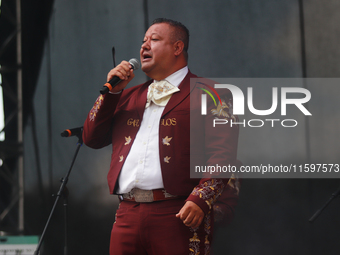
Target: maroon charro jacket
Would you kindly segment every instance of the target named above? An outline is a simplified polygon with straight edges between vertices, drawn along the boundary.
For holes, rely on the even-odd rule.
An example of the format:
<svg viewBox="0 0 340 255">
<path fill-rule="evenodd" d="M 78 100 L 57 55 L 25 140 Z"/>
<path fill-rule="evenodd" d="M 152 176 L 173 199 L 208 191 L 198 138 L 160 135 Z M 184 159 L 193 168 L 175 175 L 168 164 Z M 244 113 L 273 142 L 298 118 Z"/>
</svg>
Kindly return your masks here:
<svg viewBox="0 0 340 255">
<path fill-rule="evenodd" d="M 159 154 L 164 187 L 167 192 L 173 195 L 183 196 L 199 205 L 206 214 L 222 191 L 227 181 L 210 176 L 206 178 L 196 179 L 190 178 L 190 124 L 190 79 L 199 78 L 190 71 L 179 86 L 180 91 L 173 94 L 163 112 L 159 125 Z M 109 192 L 114 195 L 119 174 L 142 122 L 147 96 L 148 86 L 152 81 L 124 90 L 119 94 L 105 94 L 98 97 L 84 124 L 83 141 L 89 147 L 97 149 L 112 144 L 112 155 L 110 169 L 108 175 Z M 214 129 L 209 134 L 209 139 L 205 138 L 206 134 L 202 133 L 196 135 L 201 139 L 195 139 L 195 147 L 207 146 L 206 156 L 197 155 L 202 164 L 232 164 L 236 159 L 238 135 L 238 128 L 230 128 L 223 127 L 223 136 L 214 137 Z M 171 137 L 170 146 L 163 144 L 163 140 L 166 136 Z M 194 122 L 198 125 L 206 125 L 203 117 Z M 207 114 L 208 118 L 214 118 L 213 114 Z M 200 104 L 200 98 L 195 98 L 194 100 Z"/>
</svg>

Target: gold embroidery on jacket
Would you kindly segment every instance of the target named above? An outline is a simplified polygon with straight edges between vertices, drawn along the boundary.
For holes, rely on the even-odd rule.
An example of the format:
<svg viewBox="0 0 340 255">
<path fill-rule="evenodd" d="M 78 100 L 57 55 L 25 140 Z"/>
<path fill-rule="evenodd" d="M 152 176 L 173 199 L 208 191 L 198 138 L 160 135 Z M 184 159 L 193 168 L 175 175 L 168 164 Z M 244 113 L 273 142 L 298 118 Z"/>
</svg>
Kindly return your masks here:
<svg viewBox="0 0 340 255">
<path fill-rule="evenodd" d="M 97 99 L 94 105 L 89 114 L 89 117 L 90 121 L 94 121 L 100 108 L 102 104 L 102 102 L 104 99 L 104 98 L 101 94 Z"/>
<path fill-rule="evenodd" d="M 232 174 L 227 184 L 228 188 L 232 189 L 235 194 L 238 195 L 239 195 L 240 187 L 240 182 L 238 177 L 237 177 L 233 174 Z"/>
<path fill-rule="evenodd" d="M 176 118 L 167 118 L 166 120 L 164 119 L 159 120 L 161 121 L 161 125 L 164 126 L 175 126 L 177 125 L 177 121 Z"/>
<path fill-rule="evenodd" d="M 127 125 L 131 126 L 132 125 L 134 127 L 139 127 L 139 119 L 135 119 L 131 118 L 127 120 Z"/>
<path fill-rule="evenodd" d="M 195 187 L 191 194 L 197 196 L 205 201 L 209 207 L 210 210 L 212 206 L 223 191 L 224 187 L 224 184 L 222 180 L 218 179 L 211 179 Z"/>
<path fill-rule="evenodd" d="M 124 145 L 126 145 L 130 144 L 131 140 L 132 140 L 130 136 L 126 137 L 125 136 L 125 141 L 126 141 Z"/>
<path fill-rule="evenodd" d="M 169 138 L 167 135 L 164 139 L 163 137 L 162 143 L 163 141 L 163 145 L 165 145 L 169 146 L 171 144 L 169 142 L 171 141 L 172 137 Z"/>
<path fill-rule="evenodd" d="M 118 157 L 120 158 L 119 161 L 120 162 L 122 162 L 124 158 L 124 156 L 122 155 Z"/>
<path fill-rule="evenodd" d="M 167 156 L 165 157 L 164 158 L 164 162 L 167 163 L 171 163 L 168 161 L 172 158 Z"/>
<path fill-rule="evenodd" d="M 212 109 L 211 112 L 213 115 L 217 115 L 217 117 L 224 117 L 228 119 L 232 119 L 231 118 L 235 121 L 236 121 L 236 119 L 232 112 L 232 101 L 230 98 L 227 103 L 225 100 L 221 100 L 222 102 L 222 106 L 221 103 L 219 103 L 216 109 Z"/>
</svg>

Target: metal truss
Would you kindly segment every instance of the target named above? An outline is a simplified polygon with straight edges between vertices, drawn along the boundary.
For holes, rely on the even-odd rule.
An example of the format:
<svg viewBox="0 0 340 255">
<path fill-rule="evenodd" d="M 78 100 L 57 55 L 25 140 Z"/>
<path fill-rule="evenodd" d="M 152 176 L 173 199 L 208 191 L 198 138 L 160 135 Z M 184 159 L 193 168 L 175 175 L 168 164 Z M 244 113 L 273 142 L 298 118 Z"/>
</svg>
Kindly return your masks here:
<svg viewBox="0 0 340 255">
<path fill-rule="evenodd" d="M 24 177 L 23 154 L 23 128 L 22 67 L 22 42 L 21 19 L 21 0 L 2 0 L 1 6 L 0 23 L 7 30 L 1 32 L 3 37 L 0 43 L 0 54 L 1 66 L 0 71 L 2 78 L 2 84 L 5 108 L 5 127 L 0 132 L 5 131 L 6 135 L 5 141 L 0 142 L 0 158 L 2 161 L 0 168 L 0 183 L 5 184 L 12 187 L 10 198 L 2 207 L 4 209 L 0 211 L 0 231 L 10 231 L 13 233 L 19 234 L 24 232 Z M 7 221 L 11 223 L 6 225 L 6 229 L 3 229 L 3 223 L 11 214 L 16 220 Z M 8 133 L 15 134 L 6 136 Z"/>
</svg>

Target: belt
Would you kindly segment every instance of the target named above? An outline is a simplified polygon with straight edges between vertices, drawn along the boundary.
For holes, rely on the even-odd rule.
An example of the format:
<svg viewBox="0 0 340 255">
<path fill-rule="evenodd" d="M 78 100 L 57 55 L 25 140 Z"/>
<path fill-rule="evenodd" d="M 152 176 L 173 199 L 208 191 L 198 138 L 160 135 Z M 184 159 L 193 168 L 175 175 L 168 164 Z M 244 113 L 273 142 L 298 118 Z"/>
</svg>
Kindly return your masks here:
<svg viewBox="0 0 340 255">
<path fill-rule="evenodd" d="M 147 190 L 137 189 L 139 188 L 135 188 L 130 191 L 130 192 L 120 195 L 119 196 L 120 199 L 125 201 L 144 202 L 149 202 L 160 201 L 165 200 L 176 199 L 179 197 L 170 194 L 164 189 Z"/>
</svg>

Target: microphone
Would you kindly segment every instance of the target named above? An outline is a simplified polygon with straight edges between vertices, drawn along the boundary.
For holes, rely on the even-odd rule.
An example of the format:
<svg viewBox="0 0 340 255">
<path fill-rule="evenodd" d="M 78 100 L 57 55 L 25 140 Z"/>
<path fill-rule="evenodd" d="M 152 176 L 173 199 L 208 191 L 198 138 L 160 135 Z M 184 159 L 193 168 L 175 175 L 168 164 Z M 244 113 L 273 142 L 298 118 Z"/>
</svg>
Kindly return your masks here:
<svg viewBox="0 0 340 255">
<path fill-rule="evenodd" d="M 114 76 L 111 80 L 106 83 L 100 91 L 101 94 L 105 94 L 107 93 L 115 87 L 121 80 L 118 76 Z M 133 58 L 129 60 L 129 62 L 131 65 L 133 70 L 135 70 L 139 69 L 140 65 L 137 59 Z"/>
<path fill-rule="evenodd" d="M 82 134 L 83 128 L 83 126 L 81 127 L 71 129 L 67 129 L 62 132 L 61 135 L 63 137 L 77 136 Z"/>
</svg>

